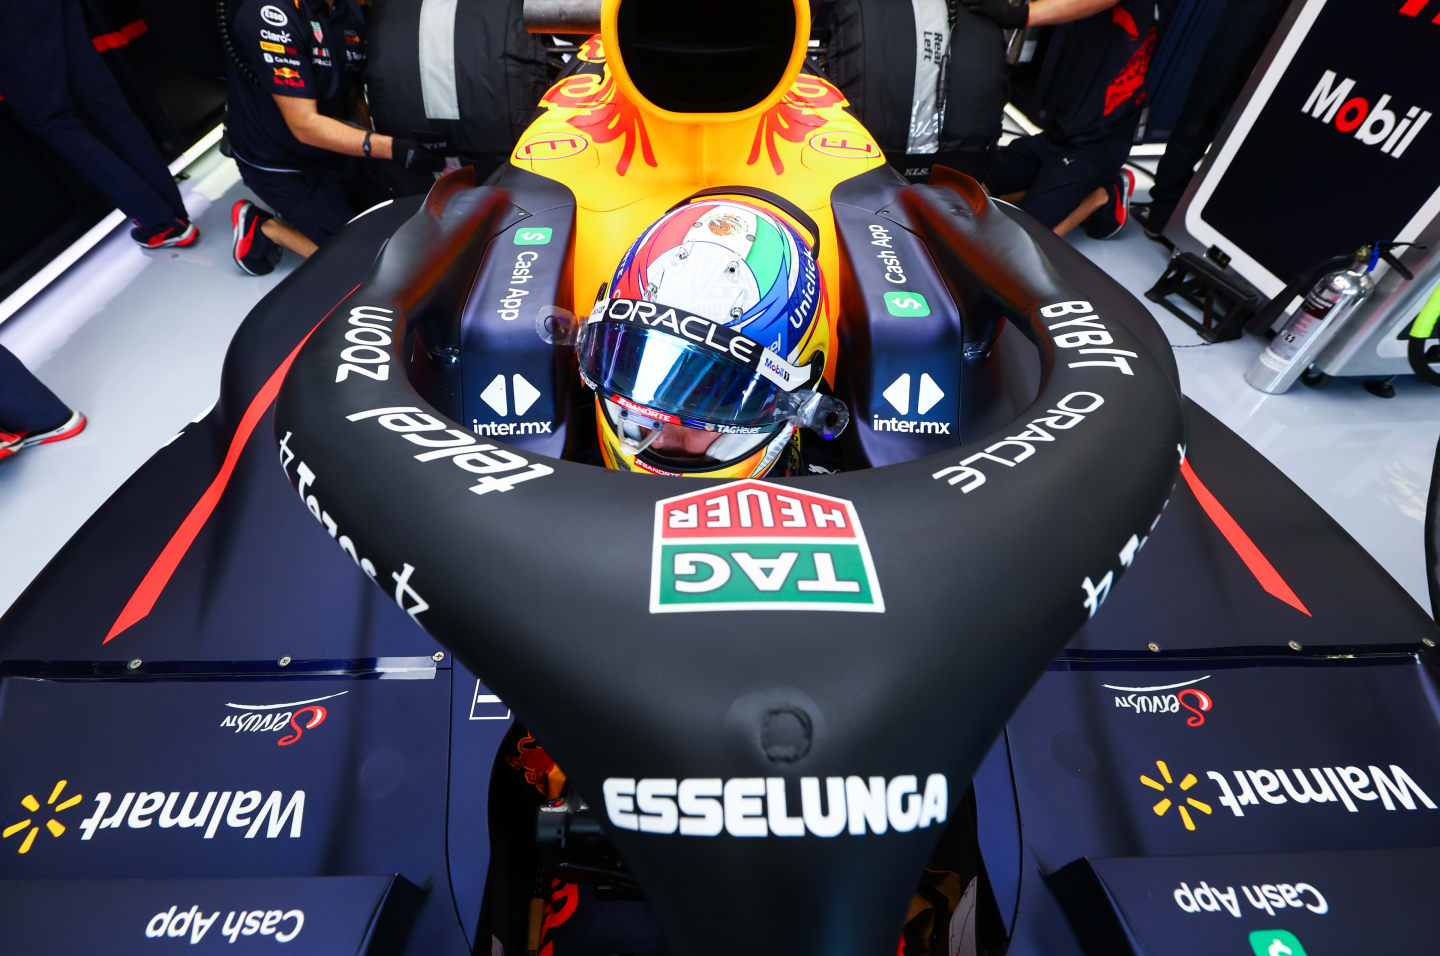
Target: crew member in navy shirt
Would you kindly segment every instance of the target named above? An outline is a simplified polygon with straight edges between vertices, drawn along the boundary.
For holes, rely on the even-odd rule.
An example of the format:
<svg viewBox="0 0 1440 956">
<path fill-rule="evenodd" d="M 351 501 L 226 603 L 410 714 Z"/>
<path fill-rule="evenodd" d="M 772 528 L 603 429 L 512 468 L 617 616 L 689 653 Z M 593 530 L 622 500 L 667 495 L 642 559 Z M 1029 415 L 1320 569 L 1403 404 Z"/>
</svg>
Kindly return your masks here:
<svg viewBox="0 0 1440 956">
<path fill-rule="evenodd" d="M 236 0 L 230 8 L 230 41 L 236 62 L 230 70 L 226 122 L 231 147 L 244 182 L 274 213 L 243 199 L 232 208 L 233 256 L 242 269 L 257 276 L 272 271 L 283 247 L 305 258 L 343 226 L 356 212 L 350 197 L 356 156 L 388 160 L 406 169 L 439 171 L 444 161 L 412 140 L 371 132 L 360 90 L 365 61 L 365 13 L 355 0 Z"/>
<path fill-rule="evenodd" d="M 1049 104 L 1043 132 L 1011 141 L 994 153 L 985 181 L 993 194 L 1016 201 L 1027 212 L 1062 236 L 1081 223 L 1093 238 L 1110 238 L 1125 225 L 1135 177 L 1124 166 L 1147 99 L 1148 68 L 1157 44 L 1157 0 L 959 0 L 962 4 L 986 15 L 1007 28 L 1059 25 L 1051 42 L 1057 52 L 1055 74 L 1065 79 Z"/>
<path fill-rule="evenodd" d="M 132 221 L 131 238 L 145 249 L 189 245 L 200 235 L 190 219 L 174 181 L 153 139 L 133 112 L 90 37 L 79 0 L 0 0 L 0 35 L 5 43 L 0 55 L 0 95 L 20 125 L 55 150 Z M 9 183 L 7 189 L 23 188 Z"/>
</svg>

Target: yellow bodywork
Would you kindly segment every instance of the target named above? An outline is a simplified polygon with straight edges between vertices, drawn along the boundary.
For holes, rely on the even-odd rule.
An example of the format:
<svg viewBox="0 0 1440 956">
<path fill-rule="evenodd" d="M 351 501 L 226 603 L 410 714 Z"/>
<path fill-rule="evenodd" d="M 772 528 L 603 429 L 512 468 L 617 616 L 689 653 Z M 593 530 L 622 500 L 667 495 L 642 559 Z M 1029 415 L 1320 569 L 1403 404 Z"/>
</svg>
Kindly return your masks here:
<svg viewBox="0 0 1440 956">
<path fill-rule="evenodd" d="M 621 62 L 605 55 L 619 46 L 613 41 L 619 0 L 605 0 L 601 35 L 585 42 L 579 56 L 600 71 L 575 73 L 558 81 L 542 99 L 543 114 L 520 137 L 510 160 L 514 165 L 565 184 L 576 198 L 572 303 L 558 303 L 577 312 L 588 311 L 601 284 L 608 281 L 627 247 L 670 208 L 701 189 L 741 185 L 780 194 L 812 216 L 820 231 L 820 267 L 830 343 L 836 339 L 838 251 L 829 195 L 838 183 L 885 163 L 880 147 L 858 121 L 844 109 L 848 102 L 828 80 L 801 72 L 809 30 L 808 0 L 796 0 L 796 40 L 783 79 L 762 102 L 737 113 L 673 113 L 651 104 L 635 88 Z M 836 350 L 827 346 L 826 380 L 833 381 Z"/>
</svg>

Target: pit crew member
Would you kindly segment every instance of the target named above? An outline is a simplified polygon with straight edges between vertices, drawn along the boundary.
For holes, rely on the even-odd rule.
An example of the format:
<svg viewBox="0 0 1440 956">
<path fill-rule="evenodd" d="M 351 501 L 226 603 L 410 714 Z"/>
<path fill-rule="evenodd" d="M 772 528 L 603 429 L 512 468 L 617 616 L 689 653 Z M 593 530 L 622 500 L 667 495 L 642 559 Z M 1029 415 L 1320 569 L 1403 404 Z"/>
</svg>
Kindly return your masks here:
<svg viewBox="0 0 1440 956">
<path fill-rule="evenodd" d="M 370 131 L 359 83 L 365 66 L 365 15 L 357 0 L 235 0 L 229 8 L 230 41 L 235 59 L 227 79 L 227 131 L 243 181 L 274 213 L 244 199 L 232 208 L 233 256 L 243 270 L 256 275 L 271 272 L 283 248 L 307 258 L 357 212 L 351 196 L 355 181 L 355 156 L 388 160 L 405 169 L 439 171 L 444 161 L 412 141 Z"/>
<path fill-rule="evenodd" d="M 0 346 L 0 462 L 28 447 L 60 441 L 78 435 L 86 426 L 86 416 L 67 407 L 4 346 Z"/>
<path fill-rule="evenodd" d="M 144 249 L 189 245 L 200 235 L 189 218 L 176 184 L 152 138 L 138 119 L 91 40 L 79 0 L 0 0 L 0 35 L 6 42 L 0 61 L 0 94 L 19 124 L 56 151 L 132 221 L 131 238 Z M 17 184 L 7 184 L 7 190 L 24 188 Z"/>
<path fill-rule="evenodd" d="M 1061 44 L 1056 74 L 1066 78 L 1041 133 L 1013 140 L 995 152 L 985 181 L 992 194 L 1017 201 L 1020 207 L 1062 236 L 1082 223 L 1094 238 L 1110 238 L 1125 225 L 1135 177 L 1123 167 L 1145 102 L 1148 67 L 1156 46 L 1156 0 L 981 0 L 960 0 L 966 6 L 991 17 L 1004 28 L 1063 24 L 1053 41 Z"/>
</svg>

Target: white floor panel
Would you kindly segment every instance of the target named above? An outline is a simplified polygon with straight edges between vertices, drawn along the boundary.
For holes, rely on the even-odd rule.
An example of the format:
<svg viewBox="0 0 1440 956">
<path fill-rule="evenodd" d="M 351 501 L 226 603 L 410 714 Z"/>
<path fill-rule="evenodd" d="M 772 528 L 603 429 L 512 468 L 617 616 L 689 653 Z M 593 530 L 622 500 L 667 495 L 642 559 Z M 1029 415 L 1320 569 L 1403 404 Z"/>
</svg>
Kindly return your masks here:
<svg viewBox="0 0 1440 956">
<path fill-rule="evenodd" d="M 212 151 L 191 167 L 182 192 L 203 236 L 191 249 L 143 252 L 118 230 L 0 329 L 0 341 L 17 354 L 63 398 L 91 417 L 87 432 L 75 439 L 25 452 L 0 467 L 0 606 L 5 609 L 83 521 L 153 452 L 215 400 L 225 347 L 248 310 L 295 264 L 290 256 L 273 275 L 259 279 L 242 274 L 230 259 L 229 205 L 245 194 L 232 163 Z M 1243 383 L 1242 372 L 1261 347 L 1254 337 L 1212 346 L 1167 311 L 1147 302 L 1172 342 L 1186 392 L 1263 453 L 1338 520 L 1427 609 L 1422 530 L 1429 472 L 1440 427 L 1440 390 L 1405 379 L 1397 382 L 1397 398 L 1383 401 L 1351 382 L 1337 381 L 1318 391 L 1299 386 L 1282 396 L 1265 396 Z M 1074 244 L 1140 298 L 1162 272 L 1169 254 L 1132 225 L 1118 239 L 1102 243 L 1078 236 Z"/>
<path fill-rule="evenodd" d="M 233 333 L 246 314 L 296 263 L 290 256 L 269 276 L 255 278 L 240 271 L 231 258 L 230 205 L 247 195 L 233 162 L 212 149 L 189 168 L 180 190 L 201 237 L 186 249 L 142 250 L 128 238 L 128 223 L 98 244 L 57 281 L 0 326 L 0 340 L 68 404 L 86 413 L 90 423 L 80 437 L 27 450 L 0 465 L 0 608 L 7 608 L 82 523 L 139 465 L 216 399 L 223 357 Z"/>
<path fill-rule="evenodd" d="M 1283 395 L 1267 395 L 1246 385 L 1242 375 L 1263 347 L 1253 335 L 1219 344 L 1206 343 L 1195 330 L 1143 295 L 1162 274 L 1170 255 L 1164 246 L 1146 239 L 1134 223 L 1115 240 L 1097 241 L 1079 235 L 1073 244 L 1140 298 L 1157 318 L 1173 345 L 1184 392 L 1261 452 L 1353 535 L 1427 611 L 1430 607 L 1425 574 L 1423 524 L 1431 470 L 1440 433 L 1440 390 L 1409 377 L 1397 379 L 1395 398 L 1381 399 L 1364 390 L 1357 380 L 1333 380 L 1317 390 L 1298 384 Z"/>
</svg>

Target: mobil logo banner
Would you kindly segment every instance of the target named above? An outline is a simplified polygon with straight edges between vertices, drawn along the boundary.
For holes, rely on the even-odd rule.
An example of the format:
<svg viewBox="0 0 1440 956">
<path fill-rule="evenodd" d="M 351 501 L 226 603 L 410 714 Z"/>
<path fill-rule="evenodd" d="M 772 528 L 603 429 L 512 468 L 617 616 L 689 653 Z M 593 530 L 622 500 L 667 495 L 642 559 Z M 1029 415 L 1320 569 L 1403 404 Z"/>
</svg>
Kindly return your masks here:
<svg viewBox="0 0 1440 956">
<path fill-rule="evenodd" d="M 652 613 L 727 610 L 815 610 L 881 612 L 885 608 L 871 555 L 855 506 L 849 501 L 756 480 L 745 480 L 660 500 L 656 506 L 650 609 Z"/>
<path fill-rule="evenodd" d="M 1154 671 L 1052 671 L 1044 675 L 1011 721 L 1008 734 L 1026 838 L 1049 869 L 1084 856 L 1130 856 L 1211 852 L 1269 852 L 1425 845 L 1440 842 L 1440 767 L 1432 757 L 1440 748 L 1440 736 L 1426 675 L 1412 662 L 1382 666 L 1246 667 Z"/>
<path fill-rule="evenodd" d="M 1432 22 L 1440 7 L 1434 0 L 1422 7 L 1406 0 L 1372 0 L 1362 3 L 1333 0 L 1308 0 L 1295 5 L 1295 21 L 1226 140 L 1217 144 L 1211 167 L 1196 197 L 1200 217 L 1219 234 L 1197 231 L 1196 237 L 1254 258 L 1280 285 L 1321 260 L 1378 239 L 1410 239 L 1436 214 L 1440 193 L 1440 164 L 1433 160 L 1440 145 L 1440 90 L 1432 66 L 1440 56 L 1440 25 Z"/>
<path fill-rule="evenodd" d="M 8 677 L 0 702 L 0 878 L 147 876 L 216 876 L 259 872 L 325 872 L 327 867 L 357 867 L 362 872 L 395 872 L 420 865 L 427 830 L 441 847 L 449 697 L 448 670 L 443 679 L 389 680 L 177 681 L 41 681 Z"/>
</svg>

